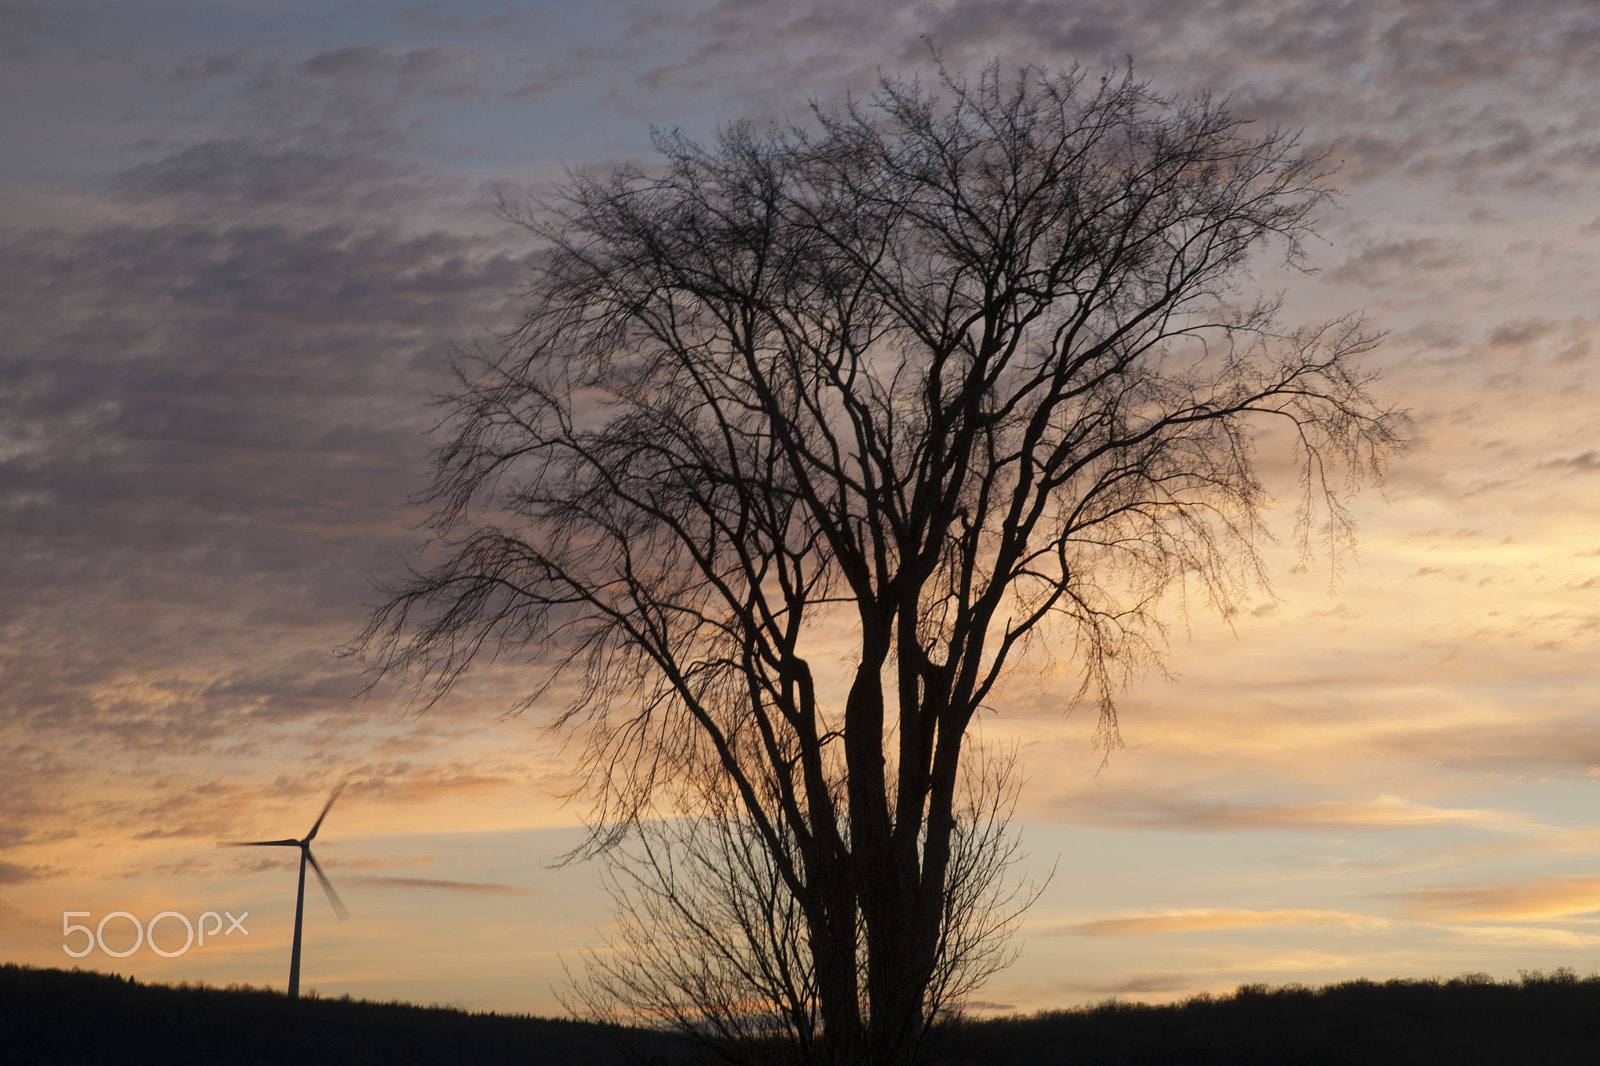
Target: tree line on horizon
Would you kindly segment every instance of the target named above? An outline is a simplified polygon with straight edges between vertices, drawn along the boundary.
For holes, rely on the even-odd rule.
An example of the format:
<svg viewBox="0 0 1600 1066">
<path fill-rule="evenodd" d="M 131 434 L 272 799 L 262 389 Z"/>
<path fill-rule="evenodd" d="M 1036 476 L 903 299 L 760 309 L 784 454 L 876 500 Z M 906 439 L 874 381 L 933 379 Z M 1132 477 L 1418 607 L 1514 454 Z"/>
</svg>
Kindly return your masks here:
<svg viewBox="0 0 1600 1066">
<path fill-rule="evenodd" d="M 1500 983 L 1481 973 L 1441 979 L 1354 980 L 1319 988 L 1245 985 L 1229 996 L 1200 995 L 1168 1006 L 1116 1001 L 1025 1016 L 943 1020 L 923 1046 L 930 1062 L 946 1066 L 1353 1066 L 1465 1066 L 1586 1061 L 1600 1045 L 1600 976 L 1560 969 Z M 576 1021 L 306 995 L 293 1002 L 281 991 L 243 987 L 165 986 L 107 974 L 0 964 L 0 1027 L 9 1059 L 72 1066 L 239 1063 L 243 1066 L 360 1066 L 429 1066 L 459 1063 L 532 1066 L 712 1066 L 727 1059 L 679 1035 Z"/>
</svg>

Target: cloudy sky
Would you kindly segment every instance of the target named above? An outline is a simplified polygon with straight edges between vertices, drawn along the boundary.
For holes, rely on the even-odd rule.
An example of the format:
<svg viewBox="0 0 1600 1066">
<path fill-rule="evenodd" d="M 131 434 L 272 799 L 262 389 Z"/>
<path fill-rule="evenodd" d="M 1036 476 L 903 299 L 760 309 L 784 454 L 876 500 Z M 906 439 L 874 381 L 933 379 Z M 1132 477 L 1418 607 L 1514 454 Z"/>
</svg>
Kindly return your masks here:
<svg viewBox="0 0 1600 1066">
<path fill-rule="evenodd" d="M 1291 318 L 1361 311 L 1389 336 L 1370 362 L 1380 400 L 1409 410 L 1408 450 L 1382 490 L 1359 496 L 1360 558 L 1298 570 L 1290 547 L 1271 551 L 1275 597 L 1262 596 L 1230 622 L 1200 613 L 1175 621 L 1168 678 L 1149 677 L 1122 697 L 1124 747 L 1102 766 L 1091 722 L 1060 713 L 1071 678 L 1021 678 L 997 702 L 985 736 L 1018 743 L 1027 777 L 1018 817 L 1036 877 L 1055 867 L 1024 928 L 1020 961 L 984 990 L 988 1003 L 1020 1010 L 1103 999 L 1159 1000 L 1244 984 L 1600 967 L 1600 14 L 1588 0 L 927 0 L 415 4 L 414 0 L 4 0 L 0 2 L 0 960 L 137 973 L 152 980 L 283 985 L 295 893 L 293 854 L 219 850 L 223 841 L 303 833 L 334 785 L 349 780 L 317 850 L 353 913 L 342 925 L 313 887 L 307 906 L 306 986 L 326 993 L 555 1013 L 563 964 L 600 941 L 608 920 L 595 869 L 550 862 L 578 839 L 579 809 L 561 805 L 567 754 L 536 714 L 506 719 L 520 680 L 513 671 L 483 677 L 430 712 L 410 711 L 395 693 L 360 700 L 361 666 L 332 653 L 360 628 L 375 582 L 395 577 L 418 542 L 419 489 L 445 360 L 514 322 L 530 245 L 496 218 L 495 200 L 547 193 L 565 169 L 649 160 L 652 125 L 710 136 L 719 120 L 806 118 L 808 103 L 869 93 L 877 73 L 929 68 L 927 38 L 970 70 L 997 55 L 1004 63 L 1105 68 L 1131 59 L 1164 92 L 1226 95 L 1238 112 L 1341 159 L 1345 193 L 1310 250 L 1314 272 L 1261 279 L 1285 286 Z M 63 955 L 63 914 L 248 912 L 247 933 L 226 935 L 167 959 L 144 946 L 123 958 Z M 124 918 L 104 926 L 113 951 L 133 943 Z M 173 918 L 157 943 L 175 951 L 183 935 Z"/>
</svg>

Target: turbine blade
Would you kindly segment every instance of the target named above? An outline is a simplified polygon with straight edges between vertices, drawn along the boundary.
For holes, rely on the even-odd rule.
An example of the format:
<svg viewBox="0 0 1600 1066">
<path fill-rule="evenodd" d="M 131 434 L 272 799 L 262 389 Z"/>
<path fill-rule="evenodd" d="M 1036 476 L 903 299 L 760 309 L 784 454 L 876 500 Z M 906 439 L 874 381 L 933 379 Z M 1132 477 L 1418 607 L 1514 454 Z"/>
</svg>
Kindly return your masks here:
<svg viewBox="0 0 1600 1066">
<path fill-rule="evenodd" d="M 259 846 L 300 846 L 300 841 L 289 839 L 282 840 L 239 842 L 222 842 L 217 846 L 228 847 Z"/>
<path fill-rule="evenodd" d="M 314 839 L 324 819 L 345 786 L 342 781 L 333 791 L 314 825 L 304 841 L 308 844 Z"/>
<path fill-rule="evenodd" d="M 311 866 L 334 909 L 336 914 L 342 922 L 348 915 L 348 910 L 326 877 L 316 859 L 307 848 L 305 853 Z"/>
</svg>

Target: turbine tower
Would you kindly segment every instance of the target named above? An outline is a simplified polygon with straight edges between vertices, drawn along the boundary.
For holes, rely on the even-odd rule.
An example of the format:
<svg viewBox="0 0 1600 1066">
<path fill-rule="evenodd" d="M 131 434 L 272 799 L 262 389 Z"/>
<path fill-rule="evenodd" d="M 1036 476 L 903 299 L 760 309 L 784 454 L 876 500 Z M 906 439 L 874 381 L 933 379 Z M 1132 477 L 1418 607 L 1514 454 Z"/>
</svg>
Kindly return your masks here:
<svg viewBox="0 0 1600 1066">
<path fill-rule="evenodd" d="M 344 920 L 349 912 L 324 874 L 311 851 L 310 847 L 331 807 L 343 788 L 342 784 L 335 788 L 310 831 L 303 839 L 289 839 L 232 843 L 226 846 L 267 846 L 298 847 L 301 854 L 288 995 L 290 1001 L 298 999 L 302 941 L 303 910 L 306 867 L 309 863 L 340 920 Z"/>
</svg>

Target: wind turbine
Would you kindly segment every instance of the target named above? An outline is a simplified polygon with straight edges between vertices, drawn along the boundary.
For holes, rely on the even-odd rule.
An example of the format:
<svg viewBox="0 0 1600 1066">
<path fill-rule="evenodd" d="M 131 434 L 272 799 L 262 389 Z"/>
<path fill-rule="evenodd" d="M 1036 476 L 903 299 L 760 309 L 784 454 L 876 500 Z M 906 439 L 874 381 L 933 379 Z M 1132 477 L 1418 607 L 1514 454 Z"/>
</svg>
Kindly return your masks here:
<svg viewBox="0 0 1600 1066">
<path fill-rule="evenodd" d="M 335 788 L 310 831 L 305 838 L 231 843 L 225 846 L 270 846 L 299 847 L 301 855 L 288 996 L 291 1001 L 298 999 L 302 938 L 303 909 L 306 868 L 308 861 L 341 922 L 349 913 L 311 853 L 310 847 L 331 807 L 343 788 L 342 784 Z"/>
</svg>

